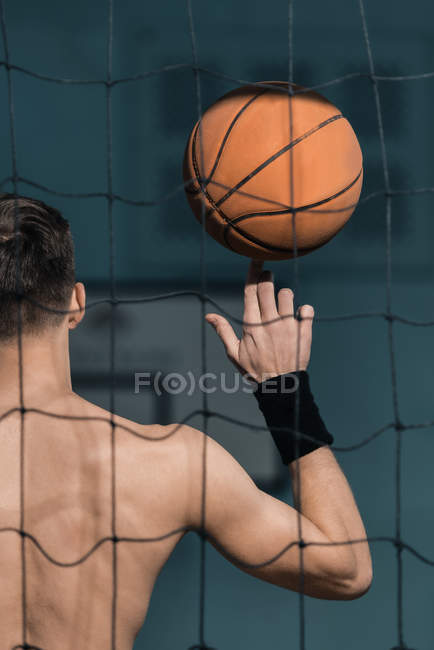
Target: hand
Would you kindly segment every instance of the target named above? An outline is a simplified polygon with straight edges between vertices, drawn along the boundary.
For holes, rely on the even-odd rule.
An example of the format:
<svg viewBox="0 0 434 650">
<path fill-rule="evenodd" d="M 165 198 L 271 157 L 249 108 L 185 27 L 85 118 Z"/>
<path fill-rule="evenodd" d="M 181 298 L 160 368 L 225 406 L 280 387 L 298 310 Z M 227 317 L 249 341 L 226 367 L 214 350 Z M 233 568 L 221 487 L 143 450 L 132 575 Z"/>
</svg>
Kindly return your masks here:
<svg viewBox="0 0 434 650">
<path fill-rule="evenodd" d="M 244 298 L 243 333 L 240 341 L 229 322 L 220 315 L 212 313 L 206 315 L 206 321 L 213 325 L 224 345 L 228 357 L 243 375 L 247 375 L 259 383 L 268 378 L 299 370 L 306 370 L 310 357 L 314 309 L 309 305 L 302 306 L 294 317 L 293 292 L 286 287 L 279 291 L 276 305 L 273 277 L 270 271 L 261 272 L 262 262 L 253 261 L 250 265 L 245 287 Z"/>
</svg>

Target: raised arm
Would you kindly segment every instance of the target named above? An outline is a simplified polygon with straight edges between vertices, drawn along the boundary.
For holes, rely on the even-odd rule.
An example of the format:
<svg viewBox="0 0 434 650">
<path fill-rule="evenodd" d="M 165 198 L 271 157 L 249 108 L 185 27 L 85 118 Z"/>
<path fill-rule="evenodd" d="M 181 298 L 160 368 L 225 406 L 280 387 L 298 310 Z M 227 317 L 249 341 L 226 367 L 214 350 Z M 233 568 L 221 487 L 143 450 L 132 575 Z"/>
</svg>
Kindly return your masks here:
<svg viewBox="0 0 434 650">
<path fill-rule="evenodd" d="M 291 590 L 300 590 L 313 597 L 332 599 L 352 599 L 363 595 L 370 586 L 372 575 L 371 559 L 365 530 L 349 485 L 330 448 L 323 443 L 302 449 L 303 457 L 288 462 L 297 510 L 259 490 L 248 475 L 231 455 L 212 439 L 207 438 L 205 528 L 210 540 L 221 553 L 249 574 Z M 229 323 L 219 315 L 209 314 L 206 319 L 213 325 L 224 344 L 229 357 L 240 371 L 253 377 L 261 387 L 266 379 L 298 370 L 306 370 L 310 355 L 313 308 L 306 305 L 299 310 L 300 320 L 293 318 L 293 296 L 289 289 L 280 290 L 276 306 L 273 281 L 270 272 L 261 273 L 259 265 L 252 263 L 245 289 L 244 333 L 240 341 Z M 202 468 L 203 434 L 193 429 L 186 428 L 192 476 L 188 524 L 197 528 L 201 526 Z M 278 320 L 260 327 L 248 324 L 266 322 L 274 319 Z M 292 427 L 294 422 L 288 421 L 287 426 Z"/>
</svg>

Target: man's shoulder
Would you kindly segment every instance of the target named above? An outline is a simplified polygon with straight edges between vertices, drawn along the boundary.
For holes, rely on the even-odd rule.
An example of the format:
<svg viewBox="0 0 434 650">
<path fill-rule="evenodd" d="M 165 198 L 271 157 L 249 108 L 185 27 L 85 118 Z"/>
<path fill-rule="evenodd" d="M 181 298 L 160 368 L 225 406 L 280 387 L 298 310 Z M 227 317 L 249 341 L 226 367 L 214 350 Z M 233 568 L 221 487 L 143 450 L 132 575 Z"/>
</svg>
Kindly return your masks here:
<svg viewBox="0 0 434 650">
<path fill-rule="evenodd" d="M 197 448 L 202 433 L 188 424 L 176 422 L 164 425 L 157 423 L 143 424 L 109 411 L 82 398 L 77 396 L 80 401 L 80 410 L 83 414 L 83 419 L 90 422 L 101 423 L 108 427 L 114 426 L 118 442 L 129 441 L 129 446 L 142 447 L 148 452 L 150 448 L 173 451 L 176 449 L 179 453 L 182 449 Z"/>
</svg>

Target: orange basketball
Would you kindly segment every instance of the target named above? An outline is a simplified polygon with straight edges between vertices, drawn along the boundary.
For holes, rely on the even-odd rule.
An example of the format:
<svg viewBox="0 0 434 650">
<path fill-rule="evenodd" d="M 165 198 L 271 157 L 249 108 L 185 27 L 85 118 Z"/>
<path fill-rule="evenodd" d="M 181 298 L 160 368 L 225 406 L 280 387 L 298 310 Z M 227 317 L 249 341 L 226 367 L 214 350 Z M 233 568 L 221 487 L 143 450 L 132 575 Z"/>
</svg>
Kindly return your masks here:
<svg viewBox="0 0 434 650">
<path fill-rule="evenodd" d="M 205 112 L 200 123 L 196 124 L 189 138 L 184 159 L 184 177 L 187 197 L 195 215 L 200 222 L 205 217 L 207 231 L 213 238 L 231 250 L 254 259 L 277 260 L 293 257 L 295 229 L 297 254 L 304 255 L 325 244 L 341 229 L 350 217 L 359 198 L 363 178 L 362 155 L 357 138 L 350 124 L 336 107 L 321 95 L 312 91 L 300 92 L 301 87 L 293 86 L 297 92 L 290 99 L 285 82 L 264 82 L 275 87 L 244 86 L 224 95 Z"/>
</svg>

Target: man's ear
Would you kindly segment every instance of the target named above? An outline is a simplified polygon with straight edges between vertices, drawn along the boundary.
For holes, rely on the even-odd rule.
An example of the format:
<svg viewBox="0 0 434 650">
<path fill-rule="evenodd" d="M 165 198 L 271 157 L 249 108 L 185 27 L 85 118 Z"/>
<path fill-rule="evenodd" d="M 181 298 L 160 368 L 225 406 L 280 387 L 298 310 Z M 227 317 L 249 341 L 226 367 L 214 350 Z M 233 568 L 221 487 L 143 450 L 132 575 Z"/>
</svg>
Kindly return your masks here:
<svg viewBox="0 0 434 650">
<path fill-rule="evenodd" d="M 72 293 L 69 309 L 70 312 L 67 317 L 68 319 L 68 329 L 75 329 L 82 319 L 84 317 L 85 311 L 86 294 L 84 285 L 80 282 L 77 282 L 74 287 Z"/>
</svg>

